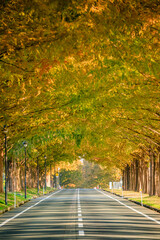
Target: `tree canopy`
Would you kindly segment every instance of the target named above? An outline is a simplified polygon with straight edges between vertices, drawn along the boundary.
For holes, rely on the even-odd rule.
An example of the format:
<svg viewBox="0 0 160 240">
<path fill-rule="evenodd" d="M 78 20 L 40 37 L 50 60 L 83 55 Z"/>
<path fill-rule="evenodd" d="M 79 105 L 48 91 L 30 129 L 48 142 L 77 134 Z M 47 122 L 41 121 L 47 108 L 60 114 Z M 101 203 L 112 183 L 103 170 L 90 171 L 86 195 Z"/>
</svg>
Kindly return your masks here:
<svg viewBox="0 0 160 240">
<path fill-rule="evenodd" d="M 130 160 L 130 154 L 140 146 L 147 148 L 153 147 L 159 149 L 160 143 L 160 132 L 159 127 L 160 113 L 159 96 L 160 62 L 159 34 L 160 26 L 160 7 L 159 0 L 145 0 L 141 1 L 135 0 L 86 0 L 60 0 L 31 0 L 3 0 L 0 4 L 0 14 L 1 18 L 0 31 L 0 118 L 1 128 L 6 124 L 9 130 L 8 137 L 10 149 L 20 149 L 19 145 L 26 139 L 32 147 L 29 154 L 33 154 L 33 149 L 37 148 L 40 154 L 46 152 L 50 156 L 65 160 L 70 160 L 84 154 L 87 159 L 109 166 L 113 165 L 121 168 Z"/>
</svg>

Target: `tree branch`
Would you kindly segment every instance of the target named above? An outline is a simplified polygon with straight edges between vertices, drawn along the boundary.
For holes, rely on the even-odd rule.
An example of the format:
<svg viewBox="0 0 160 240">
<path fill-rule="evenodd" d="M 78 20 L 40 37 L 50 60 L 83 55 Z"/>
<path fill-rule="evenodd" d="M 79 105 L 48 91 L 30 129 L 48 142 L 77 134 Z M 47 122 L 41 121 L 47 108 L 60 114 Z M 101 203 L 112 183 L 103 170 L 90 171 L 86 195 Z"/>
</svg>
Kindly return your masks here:
<svg viewBox="0 0 160 240">
<path fill-rule="evenodd" d="M 30 71 L 16 65 L 15 64 L 6 62 L 0 59 L 0 62 L 4 62 L 2 63 L 13 66 L 23 71 L 28 72 L 33 72 L 35 71 Z"/>
</svg>

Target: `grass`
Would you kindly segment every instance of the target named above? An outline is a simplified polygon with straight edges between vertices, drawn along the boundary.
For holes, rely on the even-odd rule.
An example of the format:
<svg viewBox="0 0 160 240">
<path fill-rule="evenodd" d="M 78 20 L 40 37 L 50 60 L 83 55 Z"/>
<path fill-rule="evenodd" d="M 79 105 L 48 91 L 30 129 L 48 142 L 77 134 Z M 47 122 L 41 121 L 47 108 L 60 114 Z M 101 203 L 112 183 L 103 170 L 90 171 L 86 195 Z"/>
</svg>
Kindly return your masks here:
<svg viewBox="0 0 160 240">
<path fill-rule="evenodd" d="M 25 199 L 25 196 L 24 191 L 16 192 L 16 205 L 18 205 L 26 200 L 27 200 L 38 197 L 38 196 L 43 195 L 43 190 L 44 189 L 39 189 L 39 194 L 37 193 L 37 189 L 35 188 L 30 188 L 32 189 L 27 189 L 27 199 Z M 6 207 L 5 202 L 5 195 L 4 193 L 0 193 L 0 210 L 6 210 L 10 208 L 14 207 L 14 193 L 12 192 L 8 192 L 7 195 L 7 203 L 8 203 Z M 44 194 L 46 194 L 50 192 L 55 190 L 52 188 L 47 187 L 46 192 L 45 190 Z"/>
<path fill-rule="evenodd" d="M 143 204 L 147 205 L 151 207 L 156 208 L 160 210 L 160 197 L 156 196 L 150 196 L 147 194 L 142 193 Z M 123 196 L 131 200 L 133 200 L 141 203 L 141 196 L 140 192 L 128 191 L 123 191 Z M 122 196 L 122 190 L 120 189 L 121 190 L 117 189 L 114 189 L 113 192 L 114 193 L 119 195 Z M 107 188 L 108 189 L 104 189 L 112 193 L 112 190 L 111 190 Z"/>
</svg>

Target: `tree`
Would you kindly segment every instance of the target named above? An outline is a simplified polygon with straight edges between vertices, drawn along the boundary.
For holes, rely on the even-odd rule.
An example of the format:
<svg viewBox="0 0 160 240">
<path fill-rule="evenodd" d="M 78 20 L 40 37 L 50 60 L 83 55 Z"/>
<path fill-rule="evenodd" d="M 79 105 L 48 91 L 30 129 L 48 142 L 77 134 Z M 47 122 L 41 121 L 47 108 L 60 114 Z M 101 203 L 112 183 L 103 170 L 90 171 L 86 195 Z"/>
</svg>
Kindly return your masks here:
<svg viewBox="0 0 160 240">
<path fill-rule="evenodd" d="M 0 68 L 1 72 L 0 89 L 0 120 L 1 126 L 7 125 L 9 129 L 8 138 L 9 150 L 14 149 L 16 143 L 27 139 L 31 144 L 33 139 L 39 139 L 36 144 L 41 154 L 47 149 L 51 157 L 52 152 L 57 152 L 57 159 L 60 153 L 61 158 L 66 159 L 66 155 L 61 152 L 67 152 L 67 160 L 79 155 L 85 153 L 88 159 L 108 166 L 112 165 L 123 169 L 131 160 L 131 153 L 135 151 L 139 145 L 143 143 L 147 149 L 152 148 L 159 148 L 160 143 L 159 134 L 159 14 L 159 5 L 157 0 L 139 2 L 135 0 L 130 1 L 126 0 L 104 0 L 53 1 L 47 0 L 43 2 L 39 0 L 33 1 L 11 0 L 2 2 L 0 6 L 1 25 L 0 30 Z M 64 148 L 61 147 L 60 142 L 64 143 Z M 2 139 L 2 132 L 0 138 Z"/>
</svg>

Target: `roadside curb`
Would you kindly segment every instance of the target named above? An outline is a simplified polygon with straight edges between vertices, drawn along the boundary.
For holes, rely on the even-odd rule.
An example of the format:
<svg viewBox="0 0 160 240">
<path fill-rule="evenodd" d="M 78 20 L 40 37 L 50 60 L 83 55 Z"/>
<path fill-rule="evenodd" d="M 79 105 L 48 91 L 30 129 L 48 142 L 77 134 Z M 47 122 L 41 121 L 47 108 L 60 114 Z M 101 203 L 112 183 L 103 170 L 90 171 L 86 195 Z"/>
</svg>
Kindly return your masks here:
<svg viewBox="0 0 160 240">
<path fill-rule="evenodd" d="M 48 193 L 42 194 L 38 196 L 34 196 L 30 199 L 28 199 L 18 203 L 16 206 L 16 208 L 17 208 L 22 205 L 30 201 L 39 197 L 41 197 L 49 194 L 56 191 L 55 189 L 55 191 L 51 191 Z M 6 212 L 11 211 L 9 210 L 15 209 L 13 205 L 6 208 L 7 209 L 0 210 L 0 215 L 5 213 Z"/>
<path fill-rule="evenodd" d="M 13 209 L 15 209 L 13 205 L 6 208 L 7 209 L 0 210 L 0 214 L 2 214 L 9 211 Z M 33 199 L 34 198 L 30 199 L 20 202 L 16 205 L 16 208 L 28 202 Z"/>
<path fill-rule="evenodd" d="M 151 210 L 153 210 L 159 213 L 160 213 L 160 209 L 155 208 L 145 204 L 143 204 L 143 207 L 145 207 Z M 126 197 L 123 197 L 123 198 L 129 201 L 141 206 L 141 203 L 130 199 Z M 112 194 L 122 198 L 122 197 L 121 195 L 114 193 L 113 193 L 109 191 L 101 189 L 104 191 Z"/>
</svg>

